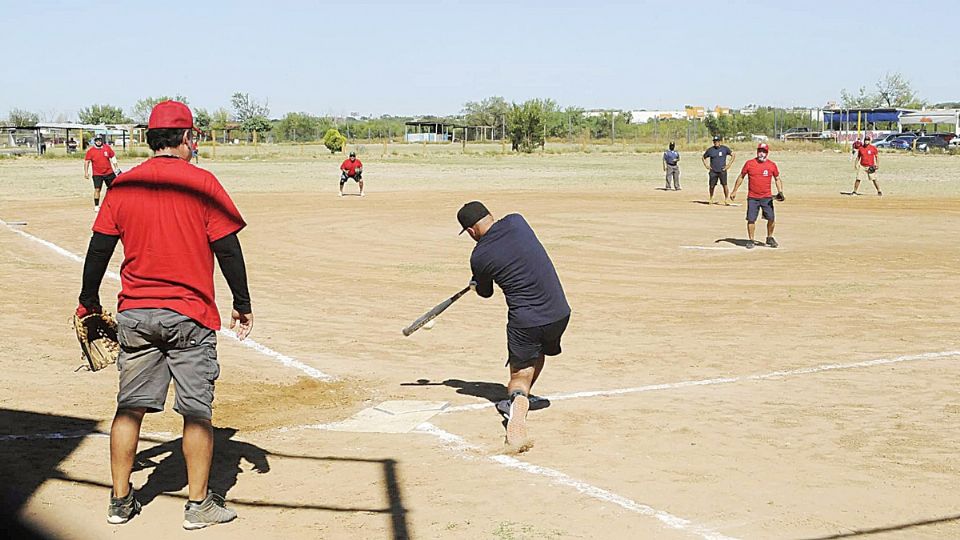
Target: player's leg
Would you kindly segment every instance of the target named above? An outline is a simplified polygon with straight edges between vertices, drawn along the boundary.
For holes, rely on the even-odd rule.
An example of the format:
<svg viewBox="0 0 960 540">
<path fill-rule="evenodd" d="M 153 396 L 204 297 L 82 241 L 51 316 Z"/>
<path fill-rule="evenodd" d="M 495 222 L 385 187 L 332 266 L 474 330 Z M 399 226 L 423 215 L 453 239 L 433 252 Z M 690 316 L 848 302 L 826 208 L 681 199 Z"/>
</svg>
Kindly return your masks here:
<svg viewBox="0 0 960 540">
<path fill-rule="evenodd" d="M 190 501 L 200 502 L 207 496 L 209 475 L 212 461 L 214 439 L 212 425 L 209 419 L 187 416 L 183 416 L 183 431 L 182 448 L 186 463 L 188 483 L 188 496 Z"/>
<path fill-rule="evenodd" d="M 726 170 L 721 172 L 720 182 L 722 186 L 724 194 L 724 204 L 729 206 L 730 205 L 728 185 L 727 182 L 728 173 Z"/>
<path fill-rule="evenodd" d="M 357 180 L 361 197 L 364 196 L 364 183 L 361 176 L 357 175 Z"/>
<path fill-rule="evenodd" d="M 103 179 L 101 176 L 93 175 L 94 193 L 94 202 L 95 210 L 99 210 L 102 186 L 103 186 Z"/>
<path fill-rule="evenodd" d="M 142 408 L 118 408 L 111 427 L 110 438 L 110 455 L 113 490 L 112 496 L 116 498 L 126 498 L 130 492 L 130 477 L 137 449 L 142 421 L 147 409 Z"/>
<path fill-rule="evenodd" d="M 672 167 L 666 165 L 664 170 L 665 178 L 665 189 L 667 190 L 671 189 L 671 178 L 673 174 Z"/>
<path fill-rule="evenodd" d="M 680 182 L 681 172 L 679 168 L 679 166 L 675 166 L 674 179 L 674 189 L 679 191 L 680 190 L 681 190 Z"/>
<path fill-rule="evenodd" d="M 759 199 L 747 198 L 747 212 L 746 216 L 748 237 L 748 242 L 746 246 L 748 249 L 752 249 L 755 244 L 755 235 L 756 221 L 759 215 L 760 205 Z"/>
<path fill-rule="evenodd" d="M 772 198 L 762 199 L 761 207 L 763 212 L 763 216 L 766 221 L 767 234 L 765 242 L 767 246 L 775 248 L 779 246 L 774 237 L 775 223 L 775 215 L 774 204 Z"/>
<path fill-rule="evenodd" d="M 867 175 L 870 180 L 871 180 L 877 191 L 878 196 L 882 196 L 882 192 L 879 185 L 876 173 L 872 174 L 868 173 Z"/>
<path fill-rule="evenodd" d="M 861 172 L 860 174 L 861 169 L 859 166 L 857 169 L 855 181 L 853 189 L 851 194 L 855 194 L 854 195 L 858 194 L 858 189 L 861 181 L 860 176 Z"/>
<path fill-rule="evenodd" d="M 541 353 L 534 364 L 534 373 L 531 382 L 530 389 L 535 384 L 544 366 L 546 356 L 556 356 L 562 353 L 561 341 L 562 336 L 568 326 L 570 316 L 569 315 L 562 319 L 543 327 L 543 338 L 541 344 Z"/>
<path fill-rule="evenodd" d="M 343 195 L 343 191 L 345 183 L 346 183 L 348 178 L 345 172 L 342 172 L 339 187 L 339 196 L 342 197 Z"/>
<path fill-rule="evenodd" d="M 122 497 L 128 494 L 129 480 L 139 439 L 139 434 L 143 416 L 147 411 L 158 412 L 163 410 L 170 379 L 170 375 L 162 351 L 150 340 L 156 328 L 149 324 L 149 310 L 134 309 L 117 313 L 117 332 L 121 349 L 117 362 L 119 373 L 119 391 L 117 397 L 117 410 L 111 429 L 111 469 L 114 488 L 114 497 Z"/>
<path fill-rule="evenodd" d="M 716 172 L 711 170 L 709 173 L 709 203 L 714 205 L 714 194 L 717 183 L 719 180 L 719 176 Z"/>
</svg>

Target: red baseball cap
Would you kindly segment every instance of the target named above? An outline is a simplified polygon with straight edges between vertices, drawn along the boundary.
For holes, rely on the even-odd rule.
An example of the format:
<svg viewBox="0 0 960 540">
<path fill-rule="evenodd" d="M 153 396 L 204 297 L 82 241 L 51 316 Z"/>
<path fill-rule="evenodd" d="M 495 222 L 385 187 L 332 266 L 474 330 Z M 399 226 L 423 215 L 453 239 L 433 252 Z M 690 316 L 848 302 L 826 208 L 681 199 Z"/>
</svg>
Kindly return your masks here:
<svg viewBox="0 0 960 540">
<path fill-rule="evenodd" d="M 148 129 L 173 128 L 180 128 L 197 130 L 193 122 L 193 117 L 191 111 L 184 103 L 169 100 L 156 104 L 151 112 L 148 124 Z"/>
<path fill-rule="evenodd" d="M 769 153 L 769 149 L 768 145 L 764 143 L 760 143 L 757 148 L 757 152 L 761 152 Z"/>
</svg>

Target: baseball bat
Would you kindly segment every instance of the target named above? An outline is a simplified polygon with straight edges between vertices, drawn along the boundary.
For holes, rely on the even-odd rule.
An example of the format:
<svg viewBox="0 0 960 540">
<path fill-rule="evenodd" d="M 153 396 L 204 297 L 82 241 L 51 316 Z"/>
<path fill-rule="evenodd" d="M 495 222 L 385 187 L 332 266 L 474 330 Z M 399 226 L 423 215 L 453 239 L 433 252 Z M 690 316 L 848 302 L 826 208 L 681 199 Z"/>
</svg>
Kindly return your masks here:
<svg viewBox="0 0 960 540">
<path fill-rule="evenodd" d="M 404 336 L 408 336 L 419 329 L 425 324 L 435 318 L 466 293 L 471 290 L 471 286 L 467 286 L 449 298 L 445 300 L 433 308 L 402 330 Z"/>
</svg>

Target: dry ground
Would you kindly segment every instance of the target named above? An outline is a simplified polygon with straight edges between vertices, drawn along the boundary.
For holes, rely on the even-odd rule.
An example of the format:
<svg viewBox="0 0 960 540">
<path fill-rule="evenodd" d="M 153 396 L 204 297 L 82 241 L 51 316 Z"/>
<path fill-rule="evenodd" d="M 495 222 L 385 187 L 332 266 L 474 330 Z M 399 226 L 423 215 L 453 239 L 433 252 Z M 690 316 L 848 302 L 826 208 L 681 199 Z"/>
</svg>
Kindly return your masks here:
<svg viewBox="0 0 960 540">
<path fill-rule="evenodd" d="M 336 197 L 338 158 L 307 149 L 221 149 L 220 159 L 201 163 L 220 177 L 250 224 L 242 235 L 256 317 L 253 340 L 340 379 L 334 383 L 316 381 L 254 350 L 222 338 L 215 422 L 220 427 L 214 478 L 240 513 L 240 520 L 199 534 L 214 538 L 779 538 L 960 538 L 960 399 L 957 394 L 960 304 L 956 235 L 960 225 L 960 159 L 948 156 L 883 155 L 881 175 L 885 197 L 848 198 L 852 169 L 845 155 L 833 152 L 775 152 L 789 201 L 778 205 L 780 249 L 691 250 L 683 247 L 732 247 L 745 237 L 743 207 L 704 206 L 706 181 L 695 152 L 683 153 L 683 192 L 663 192 L 658 155 L 623 152 L 499 157 L 499 147 L 390 147 L 364 148 L 368 197 Z M 0 228 L 0 457 L 6 502 L 21 518 L 57 537 L 164 539 L 179 535 L 184 483 L 175 412 L 148 417 L 135 484 L 149 501 L 140 517 L 120 528 L 107 525 L 108 440 L 87 432 L 107 429 L 114 405 L 116 372 L 74 372 L 79 356 L 68 320 L 79 290 L 81 264 L 13 231 L 19 230 L 83 256 L 92 219 L 90 188 L 78 160 L 0 160 L 0 220 L 28 223 Z M 529 414 L 535 448 L 511 461 L 502 457 L 501 420 L 491 408 L 441 414 L 430 421 L 438 428 L 463 438 L 462 444 L 426 433 L 361 434 L 289 428 L 333 422 L 386 399 L 438 400 L 466 406 L 500 398 L 505 375 L 504 299 L 465 297 L 439 319 L 435 329 L 403 338 L 399 329 L 468 281 L 471 239 L 458 235 L 455 211 L 471 199 L 483 199 L 495 213 L 523 212 L 556 263 L 574 312 L 561 356 L 549 363 L 535 393 L 555 397 L 550 407 Z M 625 389 L 630 393 L 581 397 L 577 392 Z M 117 282 L 104 280 L 104 303 L 117 294 Z M 10 438 L 64 432 L 64 439 Z M 229 293 L 219 277 L 221 306 L 229 305 Z"/>
</svg>

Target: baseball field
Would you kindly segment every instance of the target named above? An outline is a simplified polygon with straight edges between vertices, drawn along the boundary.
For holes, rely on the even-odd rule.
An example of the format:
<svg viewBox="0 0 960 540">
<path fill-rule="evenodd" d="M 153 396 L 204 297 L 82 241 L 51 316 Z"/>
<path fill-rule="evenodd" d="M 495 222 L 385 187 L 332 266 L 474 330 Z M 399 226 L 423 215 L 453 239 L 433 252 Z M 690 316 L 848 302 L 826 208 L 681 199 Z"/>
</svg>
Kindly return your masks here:
<svg viewBox="0 0 960 540">
<path fill-rule="evenodd" d="M 221 334 L 214 419 L 216 444 L 211 486 L 223 491 L 240 518 L 202 533 L 207 538 L 451 538 L 455 539 L 668 538 L 960 538 L 960 369 L 960 297 L 958 231 L 960 227 L 960 157 L 883 154 L 880 199 L 868 182 L 852 198 L 853 168 L 846 152 L 772 147 L 788 200 L 777 204 L 777 248 L 745 249 L 744 207 L 708 206 L 701 148 L 682 148 L 683 191 L 663 191 L 660 155 L 622 147 L 528 155 L 499 155 L 500 146 L 372 146 L 359 149 L 368 196 L 336 197 L 341 157 L 314 147 L 218 148 L 217 159 L 200 161 L 222 181 L 249 224 L 241 234 L 256 321 L 249 340 L 242 343 Z M 186 495 L 179 416 L 171 410 L 147 417 L 133 478 L 144 512 L 120 528 L 105 523 L 110 482 L 108 430 L 116 403 L 117 371 L 75 371 L 82 361 L 69 319 L 75 307 L 92 219 L 92 190 L 78 159 L 0 159 L 0 481 L 4 506 L 31 526 L 53 537 L 164 539 L 189 535 L 179 527 Z M 439 317 L 434 328 L 403 337 L 400 329 L 468 283 L 472 239 L 457 234 L 456 210 L 478 198 L 497 216 L 519 211 L 527 218 L 554 261 L 573 311 L 560 356 L 549 360 L 534 393 L 550 404 L 529 414 L 532 450 L 505 454 L 501 419 L 491 404 L 504 397 L 506 308 L 499 290 L 489 301 L 468 294 Z M 105 306 L 112 304 L 120 283 L 108 276 L 100 293 Z M 229 307 L 230 291 L 217 275 L 221 314 Z M 736 173 L 751 150 L 737 147 Z M 141 160 L 119 156 L 124 170 Z M 109 269 L 119 271 L 119 248 Z"/>
</svg>

